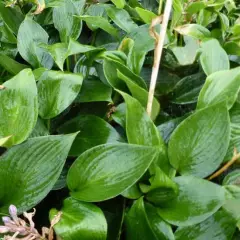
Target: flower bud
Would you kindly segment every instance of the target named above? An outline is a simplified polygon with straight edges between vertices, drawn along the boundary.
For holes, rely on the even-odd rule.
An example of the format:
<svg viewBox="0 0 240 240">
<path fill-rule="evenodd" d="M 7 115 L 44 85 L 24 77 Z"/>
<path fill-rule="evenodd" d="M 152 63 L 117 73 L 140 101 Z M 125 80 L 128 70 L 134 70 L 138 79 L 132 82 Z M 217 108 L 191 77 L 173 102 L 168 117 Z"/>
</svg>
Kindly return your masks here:
<svg viewBox="0 0 240 240">
<path fill-rule="evenodd" d="M 3 220 L 4 224 L 12 222 L 11 218 L 6 216 L 4 217 L 2 217 L 2 222 Z"/>
<path fill-rule="evenodd" d="M 9 232 L 10 229 L 8 227 L 4 226 L 0 226 L 0 233 L 3 234 Z"/>
</svg>

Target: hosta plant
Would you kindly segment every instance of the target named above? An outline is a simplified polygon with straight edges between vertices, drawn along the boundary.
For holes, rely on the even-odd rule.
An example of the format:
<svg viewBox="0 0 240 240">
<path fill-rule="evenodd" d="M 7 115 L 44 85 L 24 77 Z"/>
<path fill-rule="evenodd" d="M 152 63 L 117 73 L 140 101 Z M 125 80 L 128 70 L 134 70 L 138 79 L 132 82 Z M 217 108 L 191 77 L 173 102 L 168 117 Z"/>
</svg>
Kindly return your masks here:
<svg viewBox="0 0 240 240">
<path fill-rule="evenodd" d="M 240 238 L 240 94 L 240 2 L 231 0 L 176 0 L 172 1 L 122 0 L 103 1 L 67 0 L 0 0 L 0 189 L 0 231 L 2 239 L 121 240 L 236 240 Z M 40 234 L 42 229 L 50 226 L 49 230 Z M 36 208 L 34 220 L 31 211 Z"/>
</svg>

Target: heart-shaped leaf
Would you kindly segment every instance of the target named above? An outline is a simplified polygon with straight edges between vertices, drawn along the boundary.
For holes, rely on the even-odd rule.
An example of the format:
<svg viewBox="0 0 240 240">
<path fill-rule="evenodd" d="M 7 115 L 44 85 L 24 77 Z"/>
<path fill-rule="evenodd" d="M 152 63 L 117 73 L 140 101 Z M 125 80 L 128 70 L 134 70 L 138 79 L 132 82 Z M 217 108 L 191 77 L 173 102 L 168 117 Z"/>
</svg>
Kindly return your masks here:
<svg viewBox="0 0 240 240">
<path fill-rule="evenodd" d="M 228 112 L 224 103 L 223 103 L 208 107 L 198 111 L 187 118 L 175 129 L 170 139 L 168 153 L 170 162 L 181 175 L 193 175 L 201 177 L 205 177 L 207 176 L 216 170 L 223 160 L 227 150 L 230 138 L 230 124 Z"/>
<path fill-rule="evenodd" d="M 212 74 L 207 78 L 205 83 L 199 95 L 199 97 L 197 107 L 198 109 L 203 108 L 207 106 L 215 104 L 219 102 L 226 101 L 228 109 L 230 109 L 233 105 L 236 100 L 240 87 L 240 67 L 229 70 L 216 72 Z"/>
<path fill-rule="evenodd" d="M 53 64 L 53 60 L 50 55 L 46 52 L 46 50 L 40 47 L 40 44 L 47 44 L 48 42 L 48 37 L 49 37 L 46 31 L 37 23 L 27 16 L 24 21 L 20 25 L 17 37 L 18 45 L 18 50 L 24 60 L 31 64 L 34 68 L 43 67 L 50 69 L 51 68 Z"/>
<path fill-rule="evenodd" d="M 157 213 L 157 208 L 148 203 L 144 203 L 143 198 L 139 198 L 133 205 L 127 214 L 125 219 L 126 231 L 126 240 L 133 240 L 146 239 L 157 240 L 161 239 L 164 240 L 174 240 L 174 236 L 170 225 L 165 222 Z"/>
<path fill-rule="evenodd" d="M 44 69 L 38 69 L 35 75 L 38 82 L 38 91 L 39 111 L 39 115 L 44 119 L 48 119 L 52 118 L 56 116 L 66 109 L 74 100 L 77 96 L 80 91 L 83 79 L 82 75 L 50 70 L 49 71 Z"/>
<path fill-rule="evenodd" d="M 37 92 L 36 83 L 32 72 L 30 69 L 26 69 L 21 71 L 21 72 L 11 79 L 7 81 L 2 85 L 3 87 L 0 91 L 0 130 L 0 137 L 13 136 L 7 142 L 5 146 L 11 146 L 23 142 L 30 134 L 37 121 L 38 109 Z"/>
<path fill-rule="evenodd" d="M 158 153 L 158 149 L 157 148 L 141 146 L 129 144 L 105 144 L 93 148 L 83 153 L 73 164 L 69 171 L 67 180 L 68 186 L 71 191 L 71 196 L 80 200 L 90 202 L 101 201 L 115 197 L 135 183 L 146 171 Z"/>
<path fill-rule="evenodd" d="M 224 204 L 225 200 L 225 192 L 224 188 L 218 185 L 208 181 L 191 176 L 184 176 L 180 177 L 176 177 L 175 180 L 179 187 L 179 192 L 178 197 L 164 204 L 158 211 L 161 217 L 168 222 L 174 225 L 183 227 L 188 226 L 202 222 L 213 214 Z"/>
<path fill-rule="evenodd" d="M 61 215 L 60 220 L 55 226 L 54 224 L 54 229 L 57 235 L 63 239 L 68 240 L 80 240 L 78 239 L 85 240 L 105 240 L 107 236 L 107 223 L 103 213 L 100 208 L 91 203 L 81 202 L 70 197 L 64 200 L 63 206 L 61 210 L 62 214 Z M 50 218 L 51 220 L 57 215 L 59 211 L 55 209 L 51 209 L 50 214 Z"/>
<path fill-rule="evenodd" d="M 78 156 L 87 150 L 91 148 L 102 144 L 109 143 L 116 143 L 122 141 L 121 137 L 117 131 L 108 123 L 102 119 L 96 116 L 92 115 L 81 115 L 65 123 L 58 129 L 60 133 L 71 133 L 79 131 L 79 133 L 76 138 L 74 142 L 70 151 L 70 156 Z"/>
<path fill-rule="evenodd" d="M 18 209 L 19 213 L 31 209 L 47 195 L 57 180 L 61 172 L 70 148 L 76 134 L 69 135 L 64 135 L 39 137 L 30 139 L 24 143 L 13 147 L 1 156 L 0 161 L 0 179 L 1 183 L 0 188 L 0 213 L 7 213 L 10 204 L 14 204 Z"/>
</svg>

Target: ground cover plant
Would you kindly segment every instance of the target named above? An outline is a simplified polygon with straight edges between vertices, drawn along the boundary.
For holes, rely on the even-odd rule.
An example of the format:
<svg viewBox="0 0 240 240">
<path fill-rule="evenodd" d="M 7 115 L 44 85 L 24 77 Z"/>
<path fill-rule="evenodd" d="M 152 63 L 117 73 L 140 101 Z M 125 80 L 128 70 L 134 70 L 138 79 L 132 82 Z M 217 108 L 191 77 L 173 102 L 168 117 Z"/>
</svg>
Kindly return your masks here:
<svg viewBox="0 0 240 240">
<path fill-rule="evenodd" d="M 134 240 L 240 240 L 240 171 L 239 167 L 240 149 L 240 1 L 226 0 L 195 1 L 191 0 L 158 1 L 154 0 L 105 0 L 8 0 L 0 2 L 0 187 L 0 238 L 7 239 L 117 240 L 121 239 Z"/>
</svg>

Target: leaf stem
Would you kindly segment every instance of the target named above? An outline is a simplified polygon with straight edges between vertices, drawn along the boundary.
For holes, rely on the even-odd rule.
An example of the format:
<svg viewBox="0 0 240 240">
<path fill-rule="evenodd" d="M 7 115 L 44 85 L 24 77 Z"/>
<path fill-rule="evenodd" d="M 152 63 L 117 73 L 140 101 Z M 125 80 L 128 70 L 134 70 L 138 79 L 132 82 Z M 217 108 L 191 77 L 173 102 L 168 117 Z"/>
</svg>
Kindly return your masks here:
<svg viewBox="0 0 240 240">
<path fill-rule="evenodd" d="M 172 7 L 172 0 L 167 0 L 166 3 L 164 11 L 163 22 L 162 22 L 160 34 L 156 37 L 156 45 L 154 53 L 154 61 L 152 71 L 150 86 L 148 98 L 147 108 L 147 112 L 149 116 L 151 116 L 153 100 L 159 69 L 162 52 L 164 44 L 165 36 L 166 36 L 167 28 L 169 20 Z M 155 25 L 160 23 L 156 21 L 156 19 L 153 19 L 152 24 L 151 24 L 153 29 Z M 157 19 L 161 19 L 158 15 Z M 154 20 L 155 20 L 155 24 L 154 25 Z"/>
<path fill-rule="evenodd" d="M 236 153 L 236 151 L 234 151 L 234 154 L 231 160 L 229 161 L 221 168 L 216 172 L 209 177 L 208 180 L 211 180 L 217 177 L 223 173 L 225 171 L 234 163 L 240 158 L 240 153 Z"/>
<path fill-rule="evenodd" d="M 67 71 L 70 72 L 70 63 L 69 56 L 66 60 L 66 63 Z"/>
<path fill-rule="evenodd" d="M 163 0 L 159 0 L 159 6 L 158 11 L 158 15 L 161 15 L 162 12 Z"/>
</svg>

